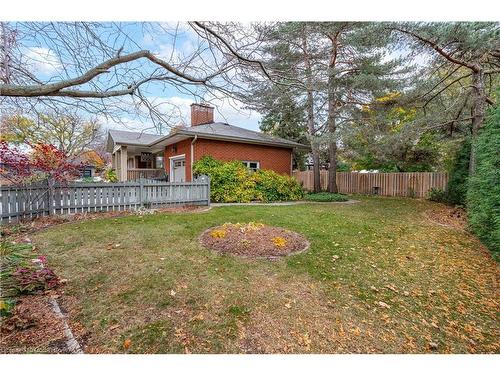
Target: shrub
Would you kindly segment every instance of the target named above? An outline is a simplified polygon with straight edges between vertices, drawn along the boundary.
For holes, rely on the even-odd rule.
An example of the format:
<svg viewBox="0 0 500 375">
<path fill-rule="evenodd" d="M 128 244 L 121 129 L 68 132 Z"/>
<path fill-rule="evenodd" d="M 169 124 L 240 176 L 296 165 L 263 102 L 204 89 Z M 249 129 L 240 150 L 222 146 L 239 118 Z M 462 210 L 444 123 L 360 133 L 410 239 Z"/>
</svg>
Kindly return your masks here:
<svg viewBox="0 0 500 375">
<path fill-rule="evenodd" d="M 489 116 L 483 129 L 479 134 L 474 146 L 476 153 L 476 167 L 475 174 L 470 178 L 469 187 L 467 194 L 467 210 L 470 228 L 478 237 L 481 241 L 493 251 L 494 257 L 498 260 L 500 256 L 500 154 L 500 110 L 498 105 Z"/>
<path fill-rule="evenodd" d="M 51 269 L 45 267 L 43 268 L 36 268 L 32 266 L 30 267 L 21 267 L 15 270 L 15 271 L 12 275 L 16 281 L 16 289 L 21 293 L 33 293 L 40 290 L 44 290 L 53 288 L 58 285 L 59 279 Z"/>
<path fill-rule="evenodd" d="M 267 170 L 259 170 L 255 172 L 251 171 L 239 161 L 224 162 L 213 158 L 209 156 L 205 156 L 193 164 L 193 171 L 195 175 L 206 175 L 210 176 L 211 182 L 211 199 L 215 202 L 249 202 L 255 200 L 267 202 L 272 201 L 297 200 L 303 197 L 302 189 L 298 182 L 293 178 L 280 175 L 273 171 Z"/>
<path fill-rule="evenodd" d="M 249 177 L 248 169 L 239 161 L 223 162 L 208 156 L 206 156 L 194 163 L 192 172 L 196 175 L 206 175 L 210 176 L 211 182 L 211 199 L 215 202 L 249 202 L 254 199 L 254 193 L 255 183 Z"/>
<path fill-rule="evenodd" d="M 118 178 L 115 170 L 111 168 L 108 168 L 104 173 L 104 179 L 109 182 L 113 183 L 118 181 Z"/>
<path fill-rule="evenodd" d="M 427 198 L 432 201 L 439 202 L 447 203 L 447 196 L 448 196 L 446 191 L 438 188 L 431 188 L 428 193 L 428 197 Z"/>
<path fill-rule="evenodd" d="M 319 193 L 310 193 L 305 196 L 305 200 L 319 202 L 344 202 L 348 201 L 348 197 L 342 194 L 338 193 L 321 192 Z"/>
<path fill-rule="evenodd" d="M 215 229 L 210 232 L 210 236 L 213 238 L 224 238 L 226 235 L 226 231 L 224 230 L 219 229 Z"/>
<path fill-rule="evenodd" d="M 451 169 L 447 188 L 446 192 L 447 192 L 446 203 L 457 205 L 465 205 L 468 184 L 469 168 L 469 164 L 471 145 L 470 139 L 466 138 L 463 142 L 462 146 L 458 151 L 455 157 L 454 164 Z"/>
<path fill-rule="evenodd" d="M 453 160 L 452 165 L 449 171 L 449 181 L 446 190 L 436 189 L 434 188 L 429 191 L 428 195 L 428 199 L 433 201 L 440 202 L 452 205 L 465 205 L 466 197 L 468 186 L 469 164 L 471 144 L 469 139 L 465 139 L 456 154 Z"/>
<path fill-rule="evenodd" d="M 258 200 L 266 202 L 273 201 L 285 201 L 302 199 L 304 194 L 301 186 L 295 179 L 285 175 L 281 175 L 271 170 L 259 170 L 253 173 L 251 177 L 255 183 L 255 188 Z"/>
<path fill-rule="evenodd" d="M 285 247 L 288 241 L 284 238 L 282 237 L 276 237 L 272 238 L 272 241 L 275 246 L 281 248 L 281 247 Z"/>
</svg>

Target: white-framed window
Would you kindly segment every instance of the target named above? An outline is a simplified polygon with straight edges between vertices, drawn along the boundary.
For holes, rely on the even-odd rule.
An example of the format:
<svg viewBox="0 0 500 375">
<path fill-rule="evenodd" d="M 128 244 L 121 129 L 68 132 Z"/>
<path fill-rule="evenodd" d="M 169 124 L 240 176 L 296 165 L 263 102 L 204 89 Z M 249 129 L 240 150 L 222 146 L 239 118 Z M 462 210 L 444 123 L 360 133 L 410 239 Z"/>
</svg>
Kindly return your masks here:
<svg viewBox="0 0 500 375">
<path fill-rule="evenodd" d="M 161 169 L 159 168 L 163 169 L 164 167 L 164 156 L 160 155 L 157 155 L 156 158 L 156 168 Z"/>
<path fill-rule="evenodd" d="M 243 161 L 243 164 L 248 168 L 253 171 L 260 169 L 260 162 L 258 161 Z"/>
<path fill-rule="evenodd" d="M 174 168 L 177 168 L 185 166 L 185 159 L 180 159 L 182 160 L 174 160 L 173 165 Z"/>
</svg>

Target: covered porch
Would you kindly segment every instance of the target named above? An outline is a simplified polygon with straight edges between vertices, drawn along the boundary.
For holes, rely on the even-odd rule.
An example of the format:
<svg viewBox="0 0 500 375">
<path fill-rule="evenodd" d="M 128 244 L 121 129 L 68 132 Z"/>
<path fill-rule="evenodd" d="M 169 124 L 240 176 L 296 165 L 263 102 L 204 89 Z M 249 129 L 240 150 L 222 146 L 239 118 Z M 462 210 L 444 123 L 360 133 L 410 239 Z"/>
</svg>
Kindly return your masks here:
<svg viewBox="0 0 500 375">
<path fill-rule="evenodd" d="M 115 169 L 119 181 L 129 181 L 141 178 L 165 178 L 166 174 L 164 166 L 164 149 L 150 149 L 141 147 L 126 145 L 117 145 L 113 151 L 112 156 L 112 168 Z"/>
</svg>

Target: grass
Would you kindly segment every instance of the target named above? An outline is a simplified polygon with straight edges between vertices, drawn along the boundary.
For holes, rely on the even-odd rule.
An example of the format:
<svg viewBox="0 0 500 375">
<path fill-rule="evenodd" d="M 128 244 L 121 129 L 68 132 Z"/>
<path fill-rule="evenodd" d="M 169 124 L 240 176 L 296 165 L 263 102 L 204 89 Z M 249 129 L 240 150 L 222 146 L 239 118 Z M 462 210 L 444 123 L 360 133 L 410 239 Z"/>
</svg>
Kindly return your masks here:
<svg viewBox="0 0 500 375">
<path fill-rule="evenodd" d="M 319 193 L 309 193 L 305 195 L 304 199 L 308 201 L 323 202 L 345 202 L 349 200 L 349 199 L 346 195 L 338 193 L 321 192 Z"/>
<path fill-rule="evenodd" d="M 425 213 L 441 205 L 427 201 L 393 198 L 359 198 L 362 202 L 350 205 L 310 204 L 287 206 L 243 206 L 218 207 L 203 213 L 173 213 L 94 220 L 58 226 L 36 234 L 33 239 L 57 274 L 68 279 L 62 303 L 73 319 L 82 324 L 89 333 L 86 345 L 86 352 L 191 353 L 341 353 L 352 352 L 407 353 L 430 352 L 430 342 L 437 344 L 437 352 L 499 352 L 498 335 L 497 266 L 477 240 L 463 230 L 439 225 L 426 219 Z M 251 221 L 288 228 L 306 236 L 312 245 L 308 251 L 276 261 L 244 259 L 231 256 L 217 255 L 199 246 L 198 237 L 205 229 L 228 222 L 247 222 Z M 125 350 L 123 343 L 129 339 L 132 345 Z"/>
</svg>

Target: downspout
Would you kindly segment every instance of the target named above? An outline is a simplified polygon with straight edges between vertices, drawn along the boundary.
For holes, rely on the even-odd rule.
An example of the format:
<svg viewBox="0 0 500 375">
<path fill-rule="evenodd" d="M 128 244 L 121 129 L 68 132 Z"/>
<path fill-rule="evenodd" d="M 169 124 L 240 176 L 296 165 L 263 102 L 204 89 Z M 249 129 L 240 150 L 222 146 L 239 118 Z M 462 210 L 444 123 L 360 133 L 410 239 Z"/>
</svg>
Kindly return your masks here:
<svg viewBox="0 0 500 375">
<path fill-rule="evenodd" d="M 196 142 L 197 138 L 197 134 L 196 134 L 191 142 L 191 161 L 190 166 L 191 182 L 193 182 L 193 172 L 194 154 L 194 143 Z"/>
</svg>

